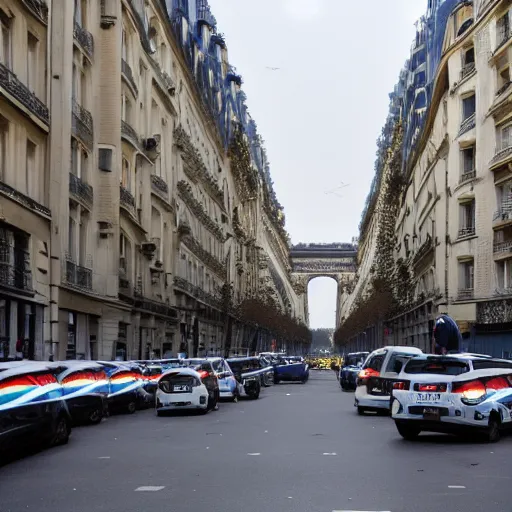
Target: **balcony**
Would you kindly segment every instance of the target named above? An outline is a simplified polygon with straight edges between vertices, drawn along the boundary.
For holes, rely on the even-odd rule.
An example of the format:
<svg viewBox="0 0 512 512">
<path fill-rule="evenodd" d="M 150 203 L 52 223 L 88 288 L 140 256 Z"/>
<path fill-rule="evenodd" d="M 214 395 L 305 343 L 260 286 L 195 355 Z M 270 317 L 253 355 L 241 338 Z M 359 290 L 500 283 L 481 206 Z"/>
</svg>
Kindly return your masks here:
<svg viewBox="0 0 512 512">
<path fill-rule="evenodd" d="M 93 189 L 91 186 L 84 182 L 77 176 L 70 172 L 69 177 L 69 192 L 75 199 L 89 208 L 91 208 L 93 204 Z"/>
<path fill-rule="evenodd" d="M 168 186 L 166 182 L 160 177 L 156 175 L 151 175 L 151 186 L 153 191 L 160 195 L 167 200 L 168 198 Z"/>
<path fill-rule="evenodd" d="M 495 155 L 490 162 L 489 166 L 490 170 L 495 170 L 512 160 L 512 134 L 508 135 L 503 135 L 498 135 L 498 142 L 495 149 Z"/>
<path fill-rule="evenodd" d="M 68 256 L 66 256 L 66 274 L 65 276 L 67 285 L 81 290 L 88 291 L 92 291 L 92 269 L 77 264 Z"/>
<path fill-rule="evenodd" d="M 458 290 L 457 299 L 457 300 L 462 301 L 472 300 L 474 297 L 474 289 L 472 288 L 464 288 Z"/>
<path fill-rule="evenodd" d="M 177 276 L 174 276 L 174 287 L 189 295 L 198 300 L 218 309 L 222 309 L 222 300 L 214 295 L 210 293 L 205 291 L 200 287 L 194 285 L 185 279 Z"/>
<path fill-rule="evenodd" d="M 129 279 L 128 280 L 124 274 L 119 276 L 118 282 L 119 294 L 131 297 L 133 294 L 133 290 L 132 285 Z"/>
<path fill-rule="evenodd" d="M 120 185 L 120 204 L 132 213 L 134 214 L 135 212 L 135 199 L 131 192 L 124 187 Z"/>
<path fill-rule="evenodd" d="M 0 87 L 2 88 L 10 95 L 19 102 L 41 121 L 47 125 L 49 125 L 50 121 L 49 111 L 46 105 L 40 100 L 19 80 L 15 74 L 0 62 Z"/>
<path fill-rule="evenodd" d="M 459 137 L 472 129 L 476 126 L 476 114 L 474 113 L 462 121 L 458 134 L 458 138 Z"/>
<path fill-rule="evenodd" d="M 121 122 L 121 134 L 124 138 L 129 140 L 130 141 L 138 147 L 140 146 L 140 140 L 138 135 L 136 131 L 130 124 L 123 120 Z"/>
<path fill-rule="evenodd" d="M 472 170 L 472 171 L 463 172 L 460 177 L 459 182 L 459 184 L 461 184 L 471 180 L 475 179 L 476 175 L 476 170 Z"/>
<path fill-rule="evenodd" d="M 512 201 L 505 201 L 501 203 L 501 204 L 498 210 L 494 212 L 493 219 L 493 228 L 496 229 L 502 228 L 506 226 L 512 222 Z"/>
<path fill-rule="evenodd" d="M 509 23 L 504 21 L 503 17 L 500 21 L 499 19 L 496 28 L 496 47 L 494 53 L 495 54 L 505 45 L 510 38 L 512 34 L 509 25 Z"/>
<path fill-rule="evenodd" d="M 13 291 L 33 293 L 32 280 L 32 275 L 30 269 L 30 265 L 27 252 L 16 247 L 11 247 L 6 240 L 0 239 L 0 288 L 12 289 Z"/>
<path fill-rule="evenodd" d="M 79 44 L 88 56 L 92 58 L 94 54 L 94 43 L 93 36 L 83 27 L 75 21 L 74 26 L 73 34 L 74 38 Z"/>
<path fill-rule="evenodd" d="M 460 80 L 462 80 L 472 74 L 475 69 L 475 65 L 474 61 L 464 65 L 461 70 L 461 76 Z"/>
<path fill-rule="evenodd" d="M 512 250 L 512 240 L 506 240 L 508 241 L 496 242 L 493 245 L 493 252 L 495 256 L 495 259 L 501 259 L 501 257 L 505 257 L 509 256 Z"/>
<path fill-rule="evenodd" d="M 93 147 L 93 121 L 91 113 L 83 107 L 74 99 L 72 101 L 72 133 L 81 140 L 91 151 Z"/>
<path fill-rule="evenodd" d="M 134 95 L 137 96 L 138 94 L 138 88 L 135 82 L 132 70 L 128 63 L 123 59 L 121 59 L 121 68 L 122 76 L 124 77 L 128 84 L 133 90 Z"/>
<path fill-rule="evenodd" d="M 37 202 L 31 198 L 23 194 L 12 187 L 1 181 L 0 182 L 0 193 L 22 204 L 26 207 L 32 210 L 37 213 L 44 215 L 47 217 L 51 217 L 51 210 Z"/>
<path fill-rule="evenodd" d="M 469 226 L 459 229 L 458 235 L 458 239 L 466 238 L 467 237 L 474 236 L 475 234 L 475 227 L 473 226 Z"/>
<path fill-rule="evenodd" d="M 199 23 L 205 23 L 211 27 L 215 28 L 217 23 L 215 18 L 211 12 L 210 8 L 208 4 L 207 0 L 199 0 L 197 8 L 197 19 Z"/>
</svg>

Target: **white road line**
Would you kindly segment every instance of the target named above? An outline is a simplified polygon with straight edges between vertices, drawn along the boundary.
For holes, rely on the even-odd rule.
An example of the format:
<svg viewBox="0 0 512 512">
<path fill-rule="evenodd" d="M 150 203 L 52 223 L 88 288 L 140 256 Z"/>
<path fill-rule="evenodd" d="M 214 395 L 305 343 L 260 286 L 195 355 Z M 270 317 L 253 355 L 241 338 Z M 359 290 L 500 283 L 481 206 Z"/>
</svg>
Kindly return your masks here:
<svg viewBox="0 0 512 512">
<path fill-rule="evenodd" d="M 135 491 L 144 492 L 154 492 L 159 491 L 165 488 L 165 486 L 141 486 L 137 488 L 136 487 Z"/>
<path fill-rule="evenodd" d="M 346 510 L 335 510 L 331 512 L 391 512 L 389 511 L 362 511 Z"/>
<path fill-rule="evenodd" d="M 98 459 L 109 459 L 112 457 L 108 456 L 102 456 L 98 457 Z"/>
<path fill-rule="evenodd" d="M 328 453 L 327 452 L 322 454 L 325 456 L 336 456 L 337 454 L 336 452 Z"/>
<path fill-rule="evenodd" d="M 260 453 L 249 453 L 246 455 L 251 456 L 258 456 L 262 454 Z"/>
<path fill-rule="evenodd" d="M 448 488 L 453 489 L 466 489 L 466 486 L 458 485 L 449 485 Z"/>
</svg>

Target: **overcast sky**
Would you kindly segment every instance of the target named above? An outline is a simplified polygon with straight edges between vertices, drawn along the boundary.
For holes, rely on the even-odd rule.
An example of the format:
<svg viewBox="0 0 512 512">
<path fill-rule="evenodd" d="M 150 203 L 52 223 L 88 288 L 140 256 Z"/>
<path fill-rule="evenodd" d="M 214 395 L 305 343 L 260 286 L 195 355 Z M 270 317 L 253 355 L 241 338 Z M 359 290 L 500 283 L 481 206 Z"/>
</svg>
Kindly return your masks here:
<svg viewBox="0 0 512 512">
<path fill-rule="evenodd" d="M 427 0 L 209 0 L 218 24 L 218 31 L 226 35 L 230 62 L 243 77 L 248 107 L 266 144 L 277 195 L 285 210 L 287 226 L 293 242 L 349 242 L 357 235 L 360 217 L 373 175 L 377 139 L 387 116 L 389 97 L 401 68 L 408 57 L 415 32 L 414 22 L 426 11 Z M 336 286 L 333 280 L 319 278 L 312 281 L 309 288 L 310 326 L 314 327 L 334 327 Z"/>
</svg>

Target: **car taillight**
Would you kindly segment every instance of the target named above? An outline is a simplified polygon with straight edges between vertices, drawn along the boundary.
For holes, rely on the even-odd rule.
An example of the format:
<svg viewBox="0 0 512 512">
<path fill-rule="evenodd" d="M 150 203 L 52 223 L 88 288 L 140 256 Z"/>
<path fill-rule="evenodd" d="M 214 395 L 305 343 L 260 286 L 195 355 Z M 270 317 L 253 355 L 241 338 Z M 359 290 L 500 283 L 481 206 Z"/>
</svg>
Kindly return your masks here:
<svg viewBox="0 0 512 512">
<path fill-rule="evenodd" d="M 452 387 L 452 392 L 458 394 L 462 394 L 461 401 L 467 405 L 475 405 L 481 402 L 485 397 L 487 392 L 486 387 L 483 382 L 477 380 L 458 384 L 456 382 Z"/>
<path fill-rule="evenodd" d="M 359 372 L 358 377 L 359 379 L 364 380 L 373 377 L 377 377 L 381 374 L 379 372 L 370 368 L 366 368 Z"/>
<path fill-rule="evenodd" d="M 486 382 L 486 388 L 488 389 L 495 390 L 499 390 L 511 387 L 506 377 L 495 377 Z"/>
<path fill-rule="evenodd" d="M 209 376 L 209 372 L 204 370 L 198 372 L 201 378 L 203 379 L 208 377 Z"/>
<path fill-rule="evenodd" d="M 402 390 L 409 390 L 410 384 L 410 382 L 408 381 L 398 381 L 393 383 L 393 389 Z"/>
<path fill-rule="evenodd" d="M 438 386 L 436 385 L 438 384 L 424 384 L 418 386 L 418 390 L 422 392 L 433 392 L 437 391 Z"/>
</svg>

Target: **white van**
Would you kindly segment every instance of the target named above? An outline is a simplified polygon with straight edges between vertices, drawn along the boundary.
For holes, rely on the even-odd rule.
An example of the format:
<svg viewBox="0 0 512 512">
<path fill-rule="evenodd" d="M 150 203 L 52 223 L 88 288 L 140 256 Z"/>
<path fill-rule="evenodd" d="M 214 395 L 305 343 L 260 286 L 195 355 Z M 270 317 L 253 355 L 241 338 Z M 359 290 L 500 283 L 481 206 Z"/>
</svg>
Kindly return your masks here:
<svg viewBox="0 0 512 512">
<path fill-rule="evenodd" d="M 388 346 L 374 351 L 368 356 L 356 380 L 355 403 L 359 415 L 361 415 L 368 411 L 375 411 L 382 414 L 388 414 L 390 410 L 390 402 L 393 386 L 393 382 L 397 380 L 398 376 L 406 362 L 413 357 L 424 354 L 419 348 L 407 346 Z"/>
</svg>

